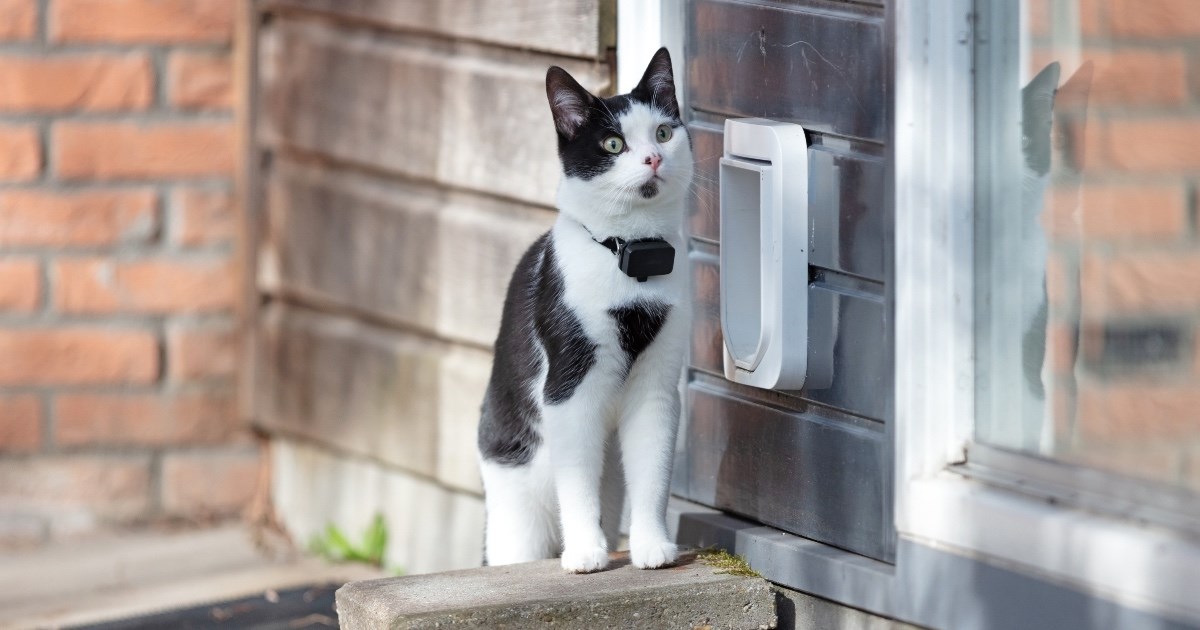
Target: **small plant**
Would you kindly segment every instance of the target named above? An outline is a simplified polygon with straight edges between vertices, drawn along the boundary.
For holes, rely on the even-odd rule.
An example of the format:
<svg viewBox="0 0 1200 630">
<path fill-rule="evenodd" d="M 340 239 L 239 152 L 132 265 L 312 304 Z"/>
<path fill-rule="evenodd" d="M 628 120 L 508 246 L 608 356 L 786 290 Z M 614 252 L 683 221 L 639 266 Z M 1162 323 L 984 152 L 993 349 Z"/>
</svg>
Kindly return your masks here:
<svg viewBox="0 0 1200 630">
<path fill-rule="evenodd" d="M 697 557 L 702 562 L 717 569 L 716 573 L 727 574 L 746 577 L 763 577 L 758 572 L 754 571 L 743 557 L 732 554 L 727 551 L 712 546 L 699 551 Z"/>
<path fill-rule="evenodd" d="M 383 558 L 387 543 L 386 523 L 382 515 L 377 513 L 364 534 L 361 545 L 353 545 L 344 533 L 335 524 L 329 523 L 322 534 L 314 535 L 310 541 L 309 548 L 315 554 L 335 562 L 360 562 L 382 567 Z"/>
</svg>

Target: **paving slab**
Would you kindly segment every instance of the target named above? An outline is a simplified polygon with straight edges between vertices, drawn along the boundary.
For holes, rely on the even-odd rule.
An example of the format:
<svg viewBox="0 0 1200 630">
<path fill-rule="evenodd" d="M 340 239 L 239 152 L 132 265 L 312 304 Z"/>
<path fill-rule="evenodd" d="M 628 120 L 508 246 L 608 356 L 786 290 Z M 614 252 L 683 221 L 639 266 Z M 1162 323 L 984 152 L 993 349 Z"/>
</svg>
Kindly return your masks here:
<svg viewBox="0 0 1200 630">
<path fill-rule="evenodd" d="M 768 582 L 760 578 L 729 575 L 698 561 L 694 554 L 685 554 L 677 566 L 656 570 L 640 570 L 631 566 L 627 553 L 614 554 L 608 570 L 585 575 L 565 574 L 558 560 L 357 582 L 344 585 L 336 594 L 339 621 L 343 630 L 365 630 L 435 628 L 492 628 L 503 629 L 554 628 L 628 628 L 763 629 L 776 627 L 775 595 Z"/>
<path fill-rule="evenodd" d="M 246 526 L 234 525 L 210 529 L 169 532 L 130 532 L 55 544 L 39 549 L 0 553 L 0 629 L 55 628 L 103 622 L 312 584 L 335 584 L 381 576 L 382 571 L 363 565 L 332 565 L 316 559 L 291 554 L 281 557 L 267 557 L 256 547 Z"/>
</svg>

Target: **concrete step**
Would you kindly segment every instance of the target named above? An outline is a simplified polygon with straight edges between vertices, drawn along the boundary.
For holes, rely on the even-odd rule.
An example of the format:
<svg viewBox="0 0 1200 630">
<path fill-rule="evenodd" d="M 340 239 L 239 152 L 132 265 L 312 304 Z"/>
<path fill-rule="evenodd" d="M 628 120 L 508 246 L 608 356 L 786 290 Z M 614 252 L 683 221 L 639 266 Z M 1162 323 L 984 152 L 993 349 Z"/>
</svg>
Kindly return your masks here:
<svg viewBox="0 0 1200 630">
<path fill-rule="evenodd" d="M 656 570 L 638 570 L 631 565 L 627 553 L 616 553 L 607 571 L 583 575 L 565 574 L 558 560 L 348 583 L 336 595 L 339 622 L 344 630 L 440 628 L 490 628 L 505 629 L 552 628 L 641 628 L 744 629 L 774 628 L 776 624 L 775 594 L 766 580 L 722 573 L 698 560 L 694 554 L 685 554 L 677 566 Z"/>
</svg>

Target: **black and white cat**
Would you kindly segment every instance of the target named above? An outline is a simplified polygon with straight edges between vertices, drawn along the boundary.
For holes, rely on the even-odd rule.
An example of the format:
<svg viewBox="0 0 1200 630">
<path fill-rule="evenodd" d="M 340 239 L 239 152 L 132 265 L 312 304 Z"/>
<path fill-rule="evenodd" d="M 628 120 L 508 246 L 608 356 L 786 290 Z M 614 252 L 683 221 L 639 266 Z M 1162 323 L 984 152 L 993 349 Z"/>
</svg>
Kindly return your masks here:
<svg viewBox="0 0 1200 630">
<path fill-rule="evenodd" d="M 678 387 L 690 321 L 684 242 L 681 235 L 685 199 L 694 173 L 690 138 L 680 118 L 670 57 L 665 47 L 654 55 L 643 77 L 631 93 L 602 99 L 590 94 L 560 67 L 549 68 L 546 83 L 563 172 L 557 199 L 559 216 L 553 228 L 536 241 L 521 259 L 510 281 L 479 429 L 478 448 L 486 502 L 485 562 L 494 566 L 559 556 L 564 570 L 580 573 L 603 570 L 619 533 L 621 485 L 612 483 L 616 445 L 630 501 L 629 545 L 634 566 L 653 569 L 674 563 L 678 555 L 665 527 L 665 511 L 680 404 Z M 674 273 L 639 279 L 620 271 L 614 250 L 621 242 L 661 238 L 674 247 Z"/>
</svg>

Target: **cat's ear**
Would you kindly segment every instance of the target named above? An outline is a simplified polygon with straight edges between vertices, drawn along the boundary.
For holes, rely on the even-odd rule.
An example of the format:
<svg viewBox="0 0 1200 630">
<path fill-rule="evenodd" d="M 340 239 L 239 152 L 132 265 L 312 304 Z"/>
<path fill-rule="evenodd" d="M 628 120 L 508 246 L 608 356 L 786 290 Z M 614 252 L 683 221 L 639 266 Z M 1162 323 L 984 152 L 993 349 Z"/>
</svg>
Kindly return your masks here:
<svg viewBox="0 0 1200 630">
<path fill-rule="evenodd" d="M 1047 110 L 1052 108 L 1055 95 L 1058 89 L 1058 83 L 1061 71 L 1060 64 L 1056 61 L 1050 63 L 1037 74 L 1022 90 L 1022 95 L 1025 102 L 1042 106 Z"/>
<path fill-rule="evenodd" d="M 659 109 L 668 115 L 675 118 L 679 118 L 679 109 L 676 97 L 676 92 L 670 55 L 666 47 L 662 47 L 653 56 L 641 80 L 631 93 L 636 99 Z"/>
<path fill-rule="evenodd" d="M 1060 74 L 1060 66 L 1058 62 L 1051 62 L 1021 90 L 1022 112 L 1022 151 L 1026 166 L 1039 175 L 1046 175 L 1051 169 L 1052 127 L 1054 102 Z"/>
<path fill-rule="evenodd" d="M 587 121 L 595 97 L 584 88 L 565 70 L 557 66 L 551 66 L 547 72 L 546 79 L 547 96 L 558 133 L 569 140 L 573 139 L 581 126 Z"/>
</svg>

